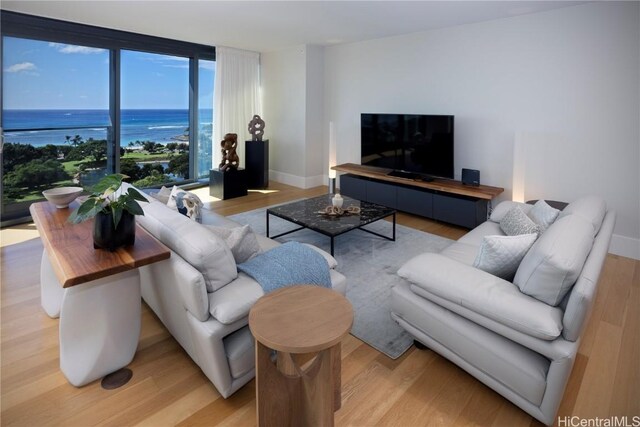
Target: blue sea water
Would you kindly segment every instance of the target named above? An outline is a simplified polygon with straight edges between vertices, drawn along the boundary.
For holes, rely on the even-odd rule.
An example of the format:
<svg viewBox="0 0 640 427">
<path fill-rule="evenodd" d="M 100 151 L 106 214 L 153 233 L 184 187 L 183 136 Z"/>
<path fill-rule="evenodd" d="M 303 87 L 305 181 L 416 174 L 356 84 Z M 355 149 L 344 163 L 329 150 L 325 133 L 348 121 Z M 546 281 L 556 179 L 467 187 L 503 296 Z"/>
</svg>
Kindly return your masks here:
<svg viewBox="0 0 640 427">
<path fill-rule="evenodd" d="M 60 145 L 66 143 L 66 136 L 73 137 L 78 134 L 84 139 L 107 139 L 107 129 L 111 124 L 109 117 L 108 110 L 3 110 L 3 121 L 5 142 L 31 144 L 35 146 L 43 146 L 49 144 Z M 188 110 L 121 110 L 121 147 L 127 147 L 130 142 L 150 140 L 164 145 L 175 140 L 174 138 L 183 135 L 188 129 Z M 200 110 L 201 130 L 210 134 L 211 130 L 212 110 Z M 39 130 L 34 129 L 47 129 L 61 127 L 73 129 Z"/>
</svg>

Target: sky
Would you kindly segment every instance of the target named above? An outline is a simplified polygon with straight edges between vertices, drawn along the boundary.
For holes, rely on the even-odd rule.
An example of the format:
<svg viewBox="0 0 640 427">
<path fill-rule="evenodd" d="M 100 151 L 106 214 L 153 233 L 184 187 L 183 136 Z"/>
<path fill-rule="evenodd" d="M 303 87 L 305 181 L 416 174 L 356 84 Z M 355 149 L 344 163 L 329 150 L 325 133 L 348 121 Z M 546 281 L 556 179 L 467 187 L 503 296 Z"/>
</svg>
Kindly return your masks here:
<svg viewBox="0 0 640 427">
<path fill-rule="evenodd" d="M 109 51 L 96 48 L 8 37 L 4 38 L 2 65 L 3 69 L 3 109 L 109 109 Z M 132 51 L 121 51 L 121 109 L 188 109 L 189 79 L 188 59 L 179 57 Z M 201 61 L 200 76 L 200 91 L 201 99 L 213 93 L 214 61 Z"/>
</svg>

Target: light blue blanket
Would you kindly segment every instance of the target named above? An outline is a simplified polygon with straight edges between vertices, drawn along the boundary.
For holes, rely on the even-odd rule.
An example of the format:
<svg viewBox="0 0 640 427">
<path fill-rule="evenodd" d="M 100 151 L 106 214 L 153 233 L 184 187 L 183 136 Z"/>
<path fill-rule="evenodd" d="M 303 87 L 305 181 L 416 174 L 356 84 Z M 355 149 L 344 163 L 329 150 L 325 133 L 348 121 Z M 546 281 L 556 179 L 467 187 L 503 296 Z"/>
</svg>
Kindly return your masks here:
<svg viewBox="0 0 640 427">
<path fill-rule="evenodd" d="M 298 284 L 313 284 L 325 287 L 331 288 L 331 282 L 328 263 L 320 253 L 298 242 L 287 242 L 277 247 L 260 254 L 246 262 L 236 265 L 238 269 L 255 279 L 262 287 L 266 294 L 277 289 Z"/>
</svg>

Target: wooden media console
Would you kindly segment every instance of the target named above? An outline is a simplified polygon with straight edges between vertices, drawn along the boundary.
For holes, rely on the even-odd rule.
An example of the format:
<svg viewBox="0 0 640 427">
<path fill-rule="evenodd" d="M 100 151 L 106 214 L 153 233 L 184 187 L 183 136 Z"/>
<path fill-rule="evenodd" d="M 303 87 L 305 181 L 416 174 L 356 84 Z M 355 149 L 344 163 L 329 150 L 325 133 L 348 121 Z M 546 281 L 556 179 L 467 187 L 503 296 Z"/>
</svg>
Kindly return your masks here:
<svg viewBox="0 0 640 427">
<path fill-rule="evenodd" d="M 449 223 L 472 229 L 486 220 L 490 202 L 505 190 L 502 188 L 483 185 L 477 186 L 463 185 L 460 181 L 436 178 L 431 181 L 418 180 L 389 176 L 390 169 L 348 163 L 335 166 L 331 169 L 345 173 L 340 176 L 340 190 L 342 194 L 353 198 L 383 205 L 402 211 Z"/>
</svg>

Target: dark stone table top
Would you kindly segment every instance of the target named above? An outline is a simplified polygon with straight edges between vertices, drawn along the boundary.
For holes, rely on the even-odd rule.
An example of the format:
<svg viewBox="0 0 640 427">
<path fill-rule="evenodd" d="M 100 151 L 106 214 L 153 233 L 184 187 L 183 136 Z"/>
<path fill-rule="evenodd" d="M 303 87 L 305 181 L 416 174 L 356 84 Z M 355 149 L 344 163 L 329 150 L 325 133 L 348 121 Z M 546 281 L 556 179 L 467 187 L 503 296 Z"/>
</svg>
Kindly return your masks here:
<svg viewBox="0 0 640 427">
<path fill-rule="evenodd" d="M 342 208 L 346 210 L 350 206 L 360 207 L 360 214 L 354 214 L 338 216 L 332 216 L 319 213 L 332 204 L 333 193 L 324 195 L 266 209 L 268 213 L 329 236 L 336 236 L 391 215 L 395 213 L 394 209 L 372 203 L 361 201 L 343 196 L 344 201 Z"/>
</svg>

